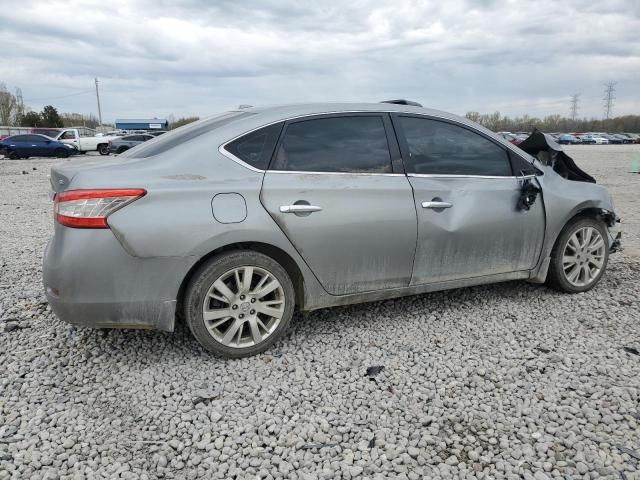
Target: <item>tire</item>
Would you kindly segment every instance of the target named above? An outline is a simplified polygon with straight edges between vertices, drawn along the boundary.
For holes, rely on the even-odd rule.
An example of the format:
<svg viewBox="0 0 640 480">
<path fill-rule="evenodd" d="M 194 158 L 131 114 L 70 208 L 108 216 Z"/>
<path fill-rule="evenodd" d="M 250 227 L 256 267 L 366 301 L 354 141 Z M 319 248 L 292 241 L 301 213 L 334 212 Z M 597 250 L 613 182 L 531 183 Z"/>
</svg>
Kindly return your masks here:
<svg viewBox="0 0 640 480">
<path fill-rule="evenodd" d="M 258 252 L 247 250 L 241 250 L 222 254 L 212 258 L 196 271 L 187 288 L 184 300 L 184 317 L 193 335 L 204 348 L 215 355 L 230 358 L 237 358 L 254 355 L 266 350 L 281 338 L 287 330 L 292 317 L 295 305 L 295 297 L 293 284 L 285 269 L 272 258 Z M 266 287 L 273 289 L 261 296 L 258 292 Z M 244 281 L 249 272 L 251 273 L 248 288 Z M 205 321 L 205 309 L 209 312 L 211 318 Z M 227 290 L 224 295 L 217 286 Z M 260 309 L 267 309 L 270 314 L 266 313 Z"/>
<path fill-rule="evenodd" d="M 69 150 L 66 148 L 56 148 L 54 152 L 56 158 L 68 158 L 70 153 L 69 154 Z"/>
<path fill-rule="evenodd" d="M 592 217 L 578 217 L 567 224 L 560 234 L 552 251 L 549 270 L 546 281 L 547 285 L 557 290 L 568 293 L 578 293 L 590 290 L 598 283 L 604 274 L 608 263 L 609 251 L 608 237 L 606 227 L 603 222 Z M 597 240 L 596 231 L 602 241 L 601 247 L 596 249 L 595 246 L 601 244 Z M 586 238 L 586 231 L 591 228 L 591 235 Z M 578 247 L 583 246 L 583 248 L 574 248 L 577 240 Z M 577 273 L 577 278 L 572 278 Z"/>
<path fill-rule="evenodd" d="M 128 147 L 124 146 L 117 148 L 117 153 L 120 154 L 128 150 Z"/>
<path fill-rule="evenodd" d="M 10 151 L 6 153 L 9 159 L 16 160 L 20 158 L 18 154 L 14 151 Z"/>
<path fill-rule="evenodd" d="M 97 149 L 99 153 L 99 154 L 104 156 L 109 155 L 109 148 L 108 144 L 100 144 Z"/>
</svg>

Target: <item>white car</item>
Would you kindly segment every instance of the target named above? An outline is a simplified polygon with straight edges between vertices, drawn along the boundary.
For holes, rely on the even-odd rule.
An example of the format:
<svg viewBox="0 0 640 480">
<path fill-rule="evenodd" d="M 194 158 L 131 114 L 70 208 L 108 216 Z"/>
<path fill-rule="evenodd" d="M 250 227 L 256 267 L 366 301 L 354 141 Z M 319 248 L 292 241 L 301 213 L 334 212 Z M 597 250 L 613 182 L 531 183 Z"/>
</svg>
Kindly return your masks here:
<svg viewBox="0 0 640 480">
<path fill-rule="evenodd" d="M 607 139 L 594 134 L 587 134 L 581 136 L 582 143 L 593 144 L 609 144 L 609 140 Z"/>
<path fill-rule="evenodd" d="M 117 137 L 116 136 L 106 135 L 102 136 L 87 134 L 83 129 L 73 128 L 69 128 L 61 131 L 56 140 L 72 146 L 79 153 L 91 151 L 97 151 L 102 155 L 109 155 L 109 140 Z"/>
</svg>

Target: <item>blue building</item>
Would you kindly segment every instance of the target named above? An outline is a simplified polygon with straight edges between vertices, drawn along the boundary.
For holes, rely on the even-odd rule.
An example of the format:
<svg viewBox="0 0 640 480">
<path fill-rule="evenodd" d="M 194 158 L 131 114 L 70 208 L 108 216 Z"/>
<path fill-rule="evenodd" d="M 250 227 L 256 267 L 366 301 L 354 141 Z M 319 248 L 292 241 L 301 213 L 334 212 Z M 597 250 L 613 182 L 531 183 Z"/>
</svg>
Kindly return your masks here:
<svg viewBox="0 0 640 480">
<path fill-rule="evenodd" d="M 152 119 L 115 119 L 115 128 L 125 130 L 168 130 L 169 126 L 167 119 L 154 118 Z"/>
</svg>

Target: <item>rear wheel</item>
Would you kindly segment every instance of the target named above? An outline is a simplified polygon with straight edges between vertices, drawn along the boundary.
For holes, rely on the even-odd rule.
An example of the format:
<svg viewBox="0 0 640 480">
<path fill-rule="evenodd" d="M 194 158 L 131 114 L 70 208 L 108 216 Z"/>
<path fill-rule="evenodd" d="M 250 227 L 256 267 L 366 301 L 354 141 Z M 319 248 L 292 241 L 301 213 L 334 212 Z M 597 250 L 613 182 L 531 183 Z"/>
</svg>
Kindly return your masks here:
<svg viewBox="0 0 640 480">
<path fill-rule="evenodd" d="M 100 144 L 97 149 L 100 155 L 106 156 L 104 155 L 109 155 L 109 148 L 108 144 Z"/>
<path fill-rule="evenodd" d="M 587 291 L 594 287 L 600 280 L 606 269 L 609 253 L 606 228 L 602 222 L 594 218 L 583 217 L 572 221 L 562 231 L 552 251 L 549 273 L 547 279 L 547 284 L 555 289 L 569 293 L 577 293 Z"/>
<path fill-rule="evenodd" d="M 126 151 L 127 149 L 128 151 L 128 147 L 124 146 L 122 146 L 117 149 L 117 153 L 120 154 Z"/>
<path fill-rule="evenodd" d="M 15 160 L 20 158 L 18 154 L 14 151 L 9 151 L 7 156 L 8 156 L 9 159 Z"/>
<path fill-rule="evenodd" d="M 282 266 L 270 257 L 253 251 L 246 250 L 223 254 L 213 258 L 197 271 L 190 283 L 185 296 L 185 318 L 193 335 L 208 351 L 221 356 L 236 358 L 257 354 L 269 348 L 286 332 L 292 316 L 295 304 L 294 289 L 290 278 Z"/>
<path fill-rule="evenodd" d="M 66 148 L 59 148 L 55 149 L 54 153 L 57 158 L 65 158 L 69 157 L 69 150 Z"/>
</svg>

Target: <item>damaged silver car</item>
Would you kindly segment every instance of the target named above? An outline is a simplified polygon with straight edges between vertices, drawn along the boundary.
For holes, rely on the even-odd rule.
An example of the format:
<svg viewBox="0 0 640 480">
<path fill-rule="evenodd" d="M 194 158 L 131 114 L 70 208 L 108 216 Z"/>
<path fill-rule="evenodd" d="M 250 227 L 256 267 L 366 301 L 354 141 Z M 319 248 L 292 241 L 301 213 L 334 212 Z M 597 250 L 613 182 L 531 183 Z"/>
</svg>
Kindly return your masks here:
<svg viewBox="0 0 640 480">
<path fill-rule="evenodd" d="M 239 357 L 264 351 L 285 334 L 295 309 L 304 311 L 460 287 L 512 280 L 530 280 L 570 293 L 587 291 L 597 284 L 606 270 L 609 253 L 620 244 L 610 231 L 618 221 L 610 194 L 577 166 L 552 139 L 537 131 L 518 148 L 467 119 L 400 100 L 375 104 L 313 104 L 239 109 L 188 125 L 140 145 L 115 158 L 66 162 L 52 168 L 51 181 L 54 192 L 55 232 L 44 257 L 44 283 L 49 303 L 59 318 L 70 323 L 94 327 L 149 328 L 171 331 L 181 316 L 197 340 L 210 352 L 229 357 Z"/>
</svg>

